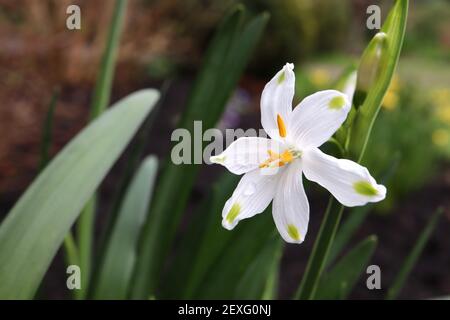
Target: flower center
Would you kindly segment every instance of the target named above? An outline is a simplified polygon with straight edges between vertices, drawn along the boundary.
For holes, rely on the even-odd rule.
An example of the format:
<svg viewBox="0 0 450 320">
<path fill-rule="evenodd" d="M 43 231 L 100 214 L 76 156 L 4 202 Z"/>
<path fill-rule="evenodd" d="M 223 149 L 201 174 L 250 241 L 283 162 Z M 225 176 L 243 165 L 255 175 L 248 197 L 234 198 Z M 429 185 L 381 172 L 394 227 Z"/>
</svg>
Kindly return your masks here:
<svg viewBox="0 0 450 320">
<path fill-rule="evenodd" d="M 281 167 L 291 162 L 297 158 L 301 157 L 302 153 L 302 152 L 293 148 L 288 148 L 290 149 L 287 149 L 281 153 L 277 153 L 271 150 L 268 150 L 269 158 L 259 165 L 259 168 L 268 168 Z"/>
</svg>

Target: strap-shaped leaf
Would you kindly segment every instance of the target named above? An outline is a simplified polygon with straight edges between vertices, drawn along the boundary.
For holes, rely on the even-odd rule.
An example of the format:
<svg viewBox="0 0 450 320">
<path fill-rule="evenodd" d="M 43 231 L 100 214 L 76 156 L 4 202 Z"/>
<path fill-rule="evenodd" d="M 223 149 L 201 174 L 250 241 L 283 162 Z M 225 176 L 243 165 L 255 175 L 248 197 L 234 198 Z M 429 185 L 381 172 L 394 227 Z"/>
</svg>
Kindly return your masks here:
<svg viewBox="0 0 450 320">
<path fill-rule="evenodd" d="M 102 55 L 100 70 L 98 74 L 92 101 L 90 111 L 90 119 L 91 121 L 100 115 L 106 109 L 110 102 L 110 97 L 113 83 L 115 66 L 120 43 L 120 40 L 126 14 L 127 0 L 115 0 L 114 10 L 110 24 L 105 48 Z M 97 203 L 97 198 L 95 193 L 83 209 L 80 215 L 76 226 L 77 232 L 77 238 L 80 260 L 80 266 L 84 271 L 84 276 L 82 280 L 82 289 L 75 291 L 76 298 L 81 299 L 85 298 L 88 292 L 91 281 L 92 256 L 94 237 L 94 226 Z"/>
<path fill-rule="evenodd" d="M 429 238 L 434 230 L 439 218 L 443 212 L 443 208 L 438 208 L 430 218 L 427 224 L 420 235 L 417 241 L 412 249 L 410 253 L 406 258 L 397 275 L 388 291 L 385 299 L 391 300 L 396 298 L 400 292 L 405 282 L 415 265 L 427 243 Z"/>
<path fill-rule="evenodd" d="M 273 299 L 276 292 L 274 284 L 278 275 L 278 269 L 282 253 L 283 245 L 282 240 L 278 234 L 274 234 L 274 236 L 268 238 L 264 246 L 249 266 L 238 283 L 234 295 L 234 299 Z"/>
<path fill-rule="evenodd" d="M 22 196 L 0 226 L 0 299 L 25 299 L 32 298 L 50 263 L 68 231 L 83 207 L 130 140 L 157 100 L 159 95 L 156 90 L 142 90 L 122 99 L 82 131 L 63 149 L 37 178 Z"/>
<path fill-rule="evenodd" d="M 355 247 L 346 255 L 326 274 L 322 277 L 314 299 L 345 299 L 351 291 L 358 279 L 365 269 L 377 245 L 377 240 L 376 236 L 369 236 Z"/>
<path fill-rule="evenodd" d="M 178 298 L 189 299 L 204 298 L 231 299 L 242 293 L 243 288 L 238 289 L 244 278 L 248 279 L 253 275 L 248 275 L 249 269 L 255 269 L 254 265 L 265 249 L 271 242 L 280 244 L 279 236 L 275 229 L 270 209 L 252 218 L 252 221 L 243 221 L 231 232 L 222 227 L 220 213 L 226 200 L 231 194 L 239 181 L 239 177 L 226 172 L 214 186 L 212 194 L 205 200 L 200 210 L 196 212 L 181 241 L 181 245 L 177 250 L 177 255 L 164 279 L 160 297 L 165 298 Z M 256 277 L 258 282 L 254 284 L 261 287 L 259 299 L 267 292 L 262 284 L 271 280 L 264 281 L 275 268 L 271 268 L 276 260 L 272 257 L 266 264 L 271 270 Z M 247 296 L 254 295 L 254 289 Z M 180 270 L 179 265 L 185 266 Z"/>
<path fill-rule="evenodd" d="M 112 231 L 111 236 L 107 244 L 103 258 L 101 262 L 96 286 L 94 290 L 94 299 L 124 299 L 126 298 L 136 257 L 138 238 L 143 223 L 147 214 L 154 183 L 157 171 L 157 159 L 153 155 L 145 159 L 137 171 L 130 184 L 126 193 L 119 211 L 117 219 Z"/>
</svg>

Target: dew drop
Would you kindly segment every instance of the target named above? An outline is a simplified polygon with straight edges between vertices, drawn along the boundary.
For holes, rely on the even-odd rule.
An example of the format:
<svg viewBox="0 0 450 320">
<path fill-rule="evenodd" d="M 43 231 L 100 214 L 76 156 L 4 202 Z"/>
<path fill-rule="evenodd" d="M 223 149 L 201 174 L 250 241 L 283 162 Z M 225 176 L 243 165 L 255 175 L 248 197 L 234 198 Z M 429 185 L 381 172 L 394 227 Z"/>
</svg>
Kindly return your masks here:
<svg viewBox="0 0 450 320">
<path fill-rule="evenodd" d="M 256 191 L 256 187 L 255 183 L 251 182 L 252 183 L 248 183 L 250 184 L 245 188 L 244 193 L 245 196 L 249 196 L 253 195 Z"/>
</svg>

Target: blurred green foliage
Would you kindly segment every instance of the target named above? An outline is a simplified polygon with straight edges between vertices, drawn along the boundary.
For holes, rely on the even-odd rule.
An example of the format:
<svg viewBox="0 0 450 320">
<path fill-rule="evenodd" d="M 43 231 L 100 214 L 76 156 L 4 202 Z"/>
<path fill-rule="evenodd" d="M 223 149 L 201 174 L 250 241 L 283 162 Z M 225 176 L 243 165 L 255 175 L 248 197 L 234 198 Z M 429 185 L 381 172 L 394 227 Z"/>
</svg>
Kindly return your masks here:
<svg viewBox="0 0 450 320">
<path fill-rule="evenodd" d="M 262 67 L 265 72 L 271 74 L 287 61 L 292 62 L 303 61 L 316 53 L 334 51 L 342 48 L 345 44 L 345 40 L 348 34 L 352 14 L 351 7 L 351 1 L 345 0 L 308 0 L 304 1 L 292 0 L 275 1 L 267 0 L 244 0 L 249 9 L 258 12 L 265 10 L 271 13 L 271 18 L 264 38 L 260 46 L 261 48 L 251 65 Z"/>
<path fill-rule="evenodd" d="M 436 59 L 442 59 L 450 62 L 450 2 L 443 0 L 428 0 L 424 1 L 415 1 L 408 24 L 407 36 L 405 40 L 405 46 L 404 50 L 406 53 L 421 54 Z"/>
<path fill-rule="evenodd" d="M 433 142 L 433 135 L 439 123 L 435 116 L 431 101 L 421 90 L 412 84 L 397 85 L 395 80 L 390 90 L 385 97 L 382 111 L 374 128 L 363 163 L 377 174 L 387 167 L 396 153 L 400 154 L 400 165 L 387 187 L 389 191 L 386 200 L 379 204 L 386 209 L 391 207 L 395 200 L 405 196 L 409 193 L 420 189 L 431 178 L 438 168 L 441 147 Z"/>
</svg>

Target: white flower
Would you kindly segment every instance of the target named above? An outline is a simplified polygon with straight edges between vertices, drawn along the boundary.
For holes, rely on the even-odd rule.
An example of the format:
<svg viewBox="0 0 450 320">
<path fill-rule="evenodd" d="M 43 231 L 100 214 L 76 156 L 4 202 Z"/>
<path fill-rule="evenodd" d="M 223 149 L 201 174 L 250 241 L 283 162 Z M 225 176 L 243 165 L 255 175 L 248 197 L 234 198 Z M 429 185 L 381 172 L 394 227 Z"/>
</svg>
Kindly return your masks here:
<svg viewBox="0 0 450 320">
<path fill-rule="evenodd" d="M 264 129 L 272 139 L 253 137 L 246 137 L 236 140 L 220 155 L 211 157 L 212 162 L 222 164 L 234 174 L 244 174 L 230 199 L 226 202 L 222 212 L 222 223 L 225 228 L 230 230 L 234 228 L 240 220 L 248 218 L 264 211 L 273 199 L 272 213 L 277 228 L 285 241 L 293 243 L 303 243 L 307 232 L 309 217 L 309 204 L 302 183 L 302 173 L 310 180 L 316 182 L 326 189 L 342 204 L 350 207 L 383 200 L 386 194 L 386 188 L 382 185 L 378 185 L 366 168 L 350 160 L 334 158 L 317 149 L 329 139 L 342 124 L 346 118 L 351 106 L 347 95 L 334 90 L 321 91 L 307 97 L 296 107 L 292 110 L 292 102 L 294 94 L 295 77 L 293 71 L 293 64 L 286 64 L 264 88 L 261 99 L 261 121 Z"/>
</svg>

